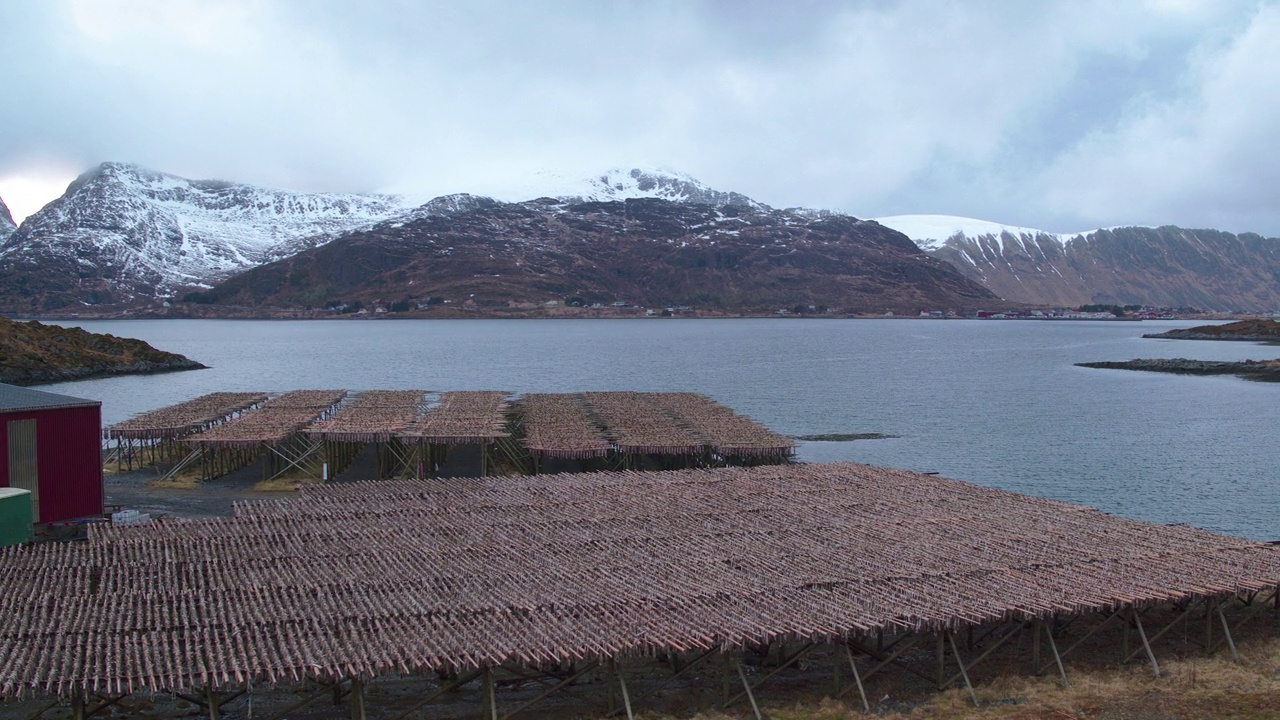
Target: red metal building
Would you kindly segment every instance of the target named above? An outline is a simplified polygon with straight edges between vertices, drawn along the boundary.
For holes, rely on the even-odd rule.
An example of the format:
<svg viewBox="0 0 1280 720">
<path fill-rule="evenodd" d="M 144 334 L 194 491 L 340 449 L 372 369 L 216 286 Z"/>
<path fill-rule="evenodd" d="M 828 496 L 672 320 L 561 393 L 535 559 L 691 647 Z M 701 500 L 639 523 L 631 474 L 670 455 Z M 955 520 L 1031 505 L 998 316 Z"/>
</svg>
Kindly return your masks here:
<svg viewBox="0 0 1280 720">
<path fill-rule="evenodd" d="M 104 508 L 104 487 L 101 450 L 101 403 L 0 383 L 0 487 L 16 487 L 31 490 L 34 521 L 45 523 L 102 515 Z"/>
</svg>

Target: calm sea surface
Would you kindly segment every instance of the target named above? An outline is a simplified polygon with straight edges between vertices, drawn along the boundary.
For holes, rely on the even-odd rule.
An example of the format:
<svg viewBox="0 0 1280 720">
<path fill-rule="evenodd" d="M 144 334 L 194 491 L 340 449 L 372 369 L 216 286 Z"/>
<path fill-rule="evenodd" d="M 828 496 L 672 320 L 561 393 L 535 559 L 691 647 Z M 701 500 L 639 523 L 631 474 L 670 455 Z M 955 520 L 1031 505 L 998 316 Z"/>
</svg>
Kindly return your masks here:
<svg viewBox="0 0 1280 720">
<path fill-rule="evenodd" d="M 892 439 L 802 443 L 798 456 L 805 461 L 849 460 L 941 474 L 979 484 L 1095 506 L 1109 513 L 1163 523 L 1183 523 L 1262 540 L 1280 539 L 1280 386 L 1222 377 L 1207 378 L 1076 368 L 1072 362 L 1153 357 L 1235 359 L 1280 357 L 1280 348 L 1244 343 L 1144 340 L 1139 335 L 1193 323 L 879 320 L 812 320 L 783 318 L 734 320 L 136 321 L 67 322 L 91 331 L 138 338 L 212 366 L 202 371 L 64 383 L 43 389 L 103 401 L 105 423 L 216 390 L 361 389 L 501 389 L 521 393 L 619 389 L 702 392 L 784 434 L 877 433 L 899 436 Z"/>
</svg>

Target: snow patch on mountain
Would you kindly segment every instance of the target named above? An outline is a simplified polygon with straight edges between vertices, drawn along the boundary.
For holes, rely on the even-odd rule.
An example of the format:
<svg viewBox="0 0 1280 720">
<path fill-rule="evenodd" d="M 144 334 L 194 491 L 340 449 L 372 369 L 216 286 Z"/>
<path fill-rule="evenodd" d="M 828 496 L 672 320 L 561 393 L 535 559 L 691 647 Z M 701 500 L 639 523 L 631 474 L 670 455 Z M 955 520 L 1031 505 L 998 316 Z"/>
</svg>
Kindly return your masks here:
<svg viewBox="0 0 1280 720">
<path fill-rule="evenodd" d="M 433 216 L 448 216 L 501 205 L 500 201 L 489 197 L 464 193 L 458 193 L 434 198 L 377 225 L 378 228 L 395 227 L 400 227 L 409 222 Z"/>
<path fill-rule="evenodd" d="M 490 195 L 505 202 L 520 202 L 545 197 L 585 202 L 604 202 L 643 198 L 655 198 L 675 202 L 744 207 L 766 212 L 772 208 L 739 193 L 718 191 L 685 174 L 662 169 L 614 168 L 589 177 L 573 177 L 551 171 L 540 172 L 523 181 L 512 182 Z"/>
</svg>

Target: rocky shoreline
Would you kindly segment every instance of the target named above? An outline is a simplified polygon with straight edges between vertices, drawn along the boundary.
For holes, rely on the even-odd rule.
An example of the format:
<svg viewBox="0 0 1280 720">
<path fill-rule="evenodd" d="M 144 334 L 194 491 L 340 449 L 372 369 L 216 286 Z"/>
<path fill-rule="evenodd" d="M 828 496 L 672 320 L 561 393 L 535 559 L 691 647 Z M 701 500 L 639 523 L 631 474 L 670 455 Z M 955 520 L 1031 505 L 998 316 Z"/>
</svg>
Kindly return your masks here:
<svg viewBox="0 0 1280 720">
<path fill-rule="evenodd" d="M 1076 363 L 1080 367 L 1111 369 L 1118 369 L 1196 375 L 1233 375 L 1245 379 L 1273 382 L 1280 382 L 1280 360 L 1209 361 L 1175 358 L 1173 359 L 1136 359 L 1125 361 L 1108 361 Z"/>
<path fill-rule="evenodd" d="M 92 333 L 79 328 L 67 328 L 35 322 L 19 322 L 0 318 L 0 382 L 18 385 L 34 385 L 122 375 L 151 374 L 207 368 L 202 364 L 181 355 L 159 350 L 140 340 Z"/>
<path fill-rule="evenodd" d="M 16 371 L 9 368 L 0 369 L 0 383 L 27 386 L 127 375 L 157 374 L 190 370 L 207 369 L 207 366 L 183 357 L 181 359 L 164 362 L 142 361 L 129 364 L 109 364 L 56 369 L 27 371 Z"/>
<path fill-rule="evenodd" d="M 1171 330 L 1167 332 L 1144 334 L 1142 338 L 1165 339 L 1214 340 L 1280 343 L 1280 322 L 1263 319 L 1249 319 L 1221 325 L 1210 325 Z"/>
</svg>

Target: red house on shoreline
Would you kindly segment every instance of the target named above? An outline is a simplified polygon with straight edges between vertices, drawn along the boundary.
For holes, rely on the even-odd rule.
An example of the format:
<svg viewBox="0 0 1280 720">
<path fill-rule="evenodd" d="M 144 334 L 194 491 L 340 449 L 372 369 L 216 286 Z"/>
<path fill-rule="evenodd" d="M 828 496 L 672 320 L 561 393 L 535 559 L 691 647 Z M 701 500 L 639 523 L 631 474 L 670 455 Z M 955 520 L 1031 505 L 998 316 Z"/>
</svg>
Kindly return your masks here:
<svg viewBox="0 0 1280 720">
<path fill-rule="evenodd" d="M 0 487 L 16 487 L 30 490 L 33 504 L 32 517 L 36 523 L 48 523 L 103 515 L 105 499 L 101 449 L 101 403 L 12 385 L 0 384 Z"/>
</svg>

